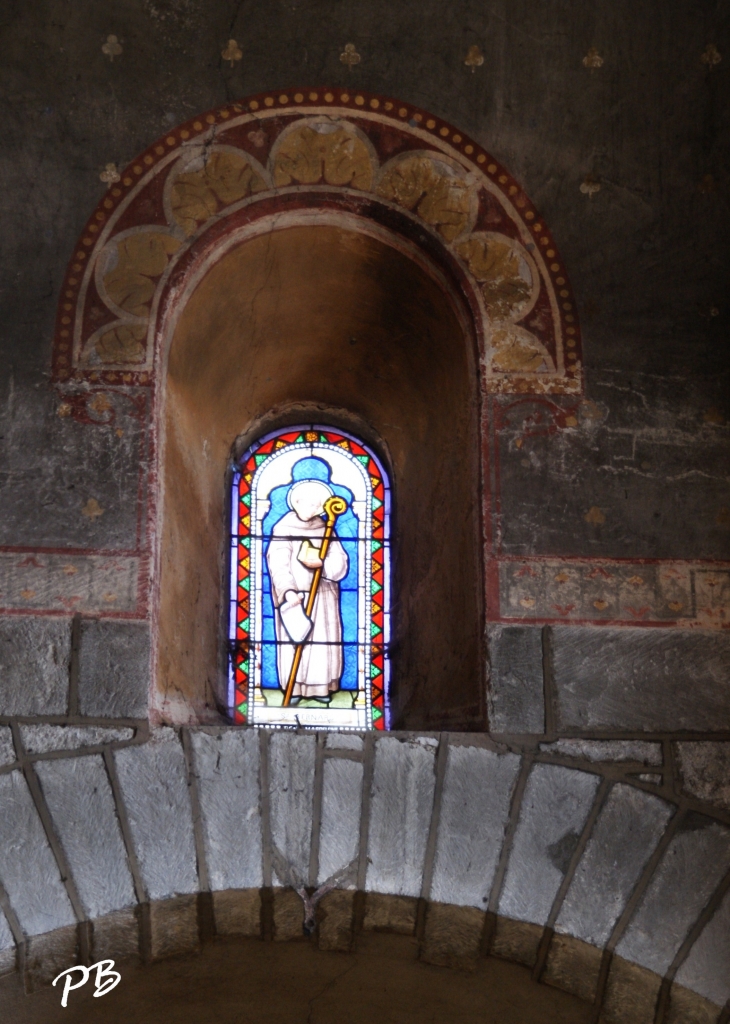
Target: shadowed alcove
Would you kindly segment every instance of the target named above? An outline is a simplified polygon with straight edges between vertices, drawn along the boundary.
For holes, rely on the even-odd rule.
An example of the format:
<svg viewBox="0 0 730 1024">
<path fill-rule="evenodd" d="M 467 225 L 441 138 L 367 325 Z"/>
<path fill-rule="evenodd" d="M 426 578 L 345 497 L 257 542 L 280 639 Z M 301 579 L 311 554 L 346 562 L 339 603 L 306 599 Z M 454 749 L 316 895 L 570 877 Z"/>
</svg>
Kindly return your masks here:
<svg viewBox="0 0 730 1024">
<path fill-rule="evenodd" d="M 225 671 L 221 603 L 225 596 L 226 478 L 232 453 L 264 430 L 309 419 L 353 430 L 379 452 L 391 471 L 394 495 L 392 723 L 395 728 L 484 728 L 477 378 L 469 323 L 445 276 L 405 241 L 352 217 L 329 218 L 322 224 L 303 217 L 293 223 L 270 221 L 267 232 L 229 242 L 225 251 L 210 254 L 172 304 L 167 333 L 170 338 L 162 418 L 158 640 L 155 698 L 158 713 L 165 721 L 208 720 L 223 708 Z"/>
</svg>

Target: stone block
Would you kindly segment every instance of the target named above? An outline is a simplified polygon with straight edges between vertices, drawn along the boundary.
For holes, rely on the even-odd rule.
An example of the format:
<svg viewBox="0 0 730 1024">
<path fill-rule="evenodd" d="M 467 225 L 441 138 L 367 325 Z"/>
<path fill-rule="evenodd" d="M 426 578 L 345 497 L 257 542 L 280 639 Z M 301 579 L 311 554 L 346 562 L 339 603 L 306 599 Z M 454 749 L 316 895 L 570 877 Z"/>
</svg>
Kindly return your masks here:
<svg viewBox="0 0 730 1024">
<path fill-rule="evenodd" d="M 22 741 L 27 753 L 33 754 L 59 750 L 71 750 L 116 742 L 132 740 L 134 734 L 134 728 L 119 728 L 60 726 L 46 724 L 34 725 L 21 725 L 20 730 Z"/>
<path fill-rule="evenodd" d="M 716 1024 L 723 1008 L 699 995 L 695 992 L 676 984 L 672 988 L 669 1009 L 665 1020 L 667 1024 Z M 727 961 L 725 967 L 727 970 Z"/>
<path fill-rule="evenodd" d="M 139 931 L 139 923 L 136 910 L 128 908 L 98 918 L 93 921 L 93 938 L 92 942 L 93 960 L 97 962 L 102 959 L 113 959 L 117 961 L 138 959 L 140 954 Z"/>
<path fill-rule="evenodd" d="M 600 813 L 564 901 L 556 923 L 556 931 L 583 939 L 599 947 L 605 945 L 645 865 L 660 839 L 674 808 L 664 801 L 629 785 L 618 784 L 613 787 Z"/>
<path fill-rule="evenodd" d="M 150 675 L 150 648 L 149 627 L 147 623 L 108 620 L 86 619 L 82 621 L 79 654 L 79 703 L 81 714 L 89 716 L 119 718 L 143 718 L 147 716 Z"/>
<path fill-rule="evenodd" d="M 231 889 L 214 891 L 212 895 L 216 930 L 218 935 L 238 935 L 250 937 L 261 937 L 261 898 L 259 888 Z"/>
<path fill-rule="evenodd" d="M 25 779 L 19 770 L 0 776 L 0 879 L 23 931 L 29 937 L 74 925 L 76 920 L 54 856 L 48 842 Z"/>
<path fill-rule="evenodd" d="M 536 962 L 539 944 L 543 933 L 543 927 L 534 924 L 502 917 L 497 918 L 490 954 L 495 956 L 520 963 L 533 968 Z"/>
<path fill-rule="evenodd" d="M 631 740 L 591 740 L 575 738 L 564 738 L 552 743 L 540 744 L 540 751 L 586 760 L 593 762 L 616 762 L 629 761 L 654 766 L 662 766 L 662 744 L 647 741 Z"/>
<path fill-rule="evenodd" d="M 417 899 L 370 892 L 367 896 L 363 927 L 364 931 L 390 931 L 405 935 L 414 935 L 417 916 Z"/>
<path fill-rule="evenodd" d="M 325 744 L 327 750 L 339 750 L 362 751 L 363 747 L 363 737 L 355 733 L 339 732 L 327 732 Z"/>
<path fill-rule="evenodd" d="M 197 951 L 200 945 L 197 918 L 197 896 L 188 895 L 166 900 L 153 901 L 150 905 L 150 931 L 152 960 L 156 960 Z"/>
<path fill-rule="evenodd" d="M 355 895 L 354 891 L 336 890 L 325 895 L 318 904 L 318 945 L 321 950 L 347 952 L 351 950 L 353 942 L 353 907 Z"/>
<path fill-rule="evenodd" d="M 274 937 L 275 941 L 289 941 L 304 938 L 304 903 L 300 896 L 291 888 L 275 888 L 273 892 L 273 911 Z"/>
<path fill-rule="evenodd" d="M 181 744 L 171 729 L 161 729 L 145 745 L 124 748 L 115 752 L 115 761 L 136 853 L 145 887 L 151 900 L 165 899 L 173 895 L 196 892 L 198 885 L 191 808 L 187 782 L 187 771 Z"/>
<path fill-rule="evenodd" d="M 357 761 L 336 758 L 327 758 L 323 767 L 323 793 L 320 835 L 318 885 L 344 871 L 356 858 L 358 853 L 362 796 L 363 764 Z M 355 864 L 347 881 L 355 882 L 357 868 Z"/>
<path fill-rule="evenodd" d="M 713 731 L 730 729 L 730 634 L 707 631 L 559 627 L 554 630 L 554 671 L 558 702 L 558 729 L 611 729 L 657 731 L 698 730 Z"/>
<path fill-rule="evenodd" d="M 664 973 L 671 963 L 679 947 L 730 865 L 730 830 L 705 816 L 691 813 L 684 819 L 682 827 L 667 848 L 629 925 L 616 950 L 619 955 L 660 974 Z"/>
<path fill-rule="evenodd" d="M 652 972 L 618 957 L 613 957 L 599 1020 L 601 1024 L 654 1024 L 656 1004 L 661 984 L 661 978 Z"/>
<path fill-rule="evenodd" d="M 691 989 L 716 1004 L 723 1005 L 730 999 L 730 892 L 728 892 L 692 947 L 688 956 L 677 972 L 676 979 L 678 985 Z"/>
<path fill-rule="evenodd" d="M 545 968 L 541 980 L 560 989 L 571 993 L 588 1002 L 593 1002 L 597 987 L 602 957 L 601 950 L 579 939 L 564 935 L 555 935 L 551 943 Z"/>
<path fill-rule="evenodd" d="M 365 889 L 399 895 L 420 896 L 424 859 L 432 811 L 435 780 L 434 768 L 437 742 L 426 738 L 400 739 L 387 736 L 378 740 L 376 745 L 368 849 L 368 865 Z"/>
<path fill-rule="evenodd" d="M 285 862 L 290 877 L 282 878 L 276 873 L 279 883 L 299 885 L 308 885 L 311 841 L 314 781 L 315 747 L 315 736 L 279 731 L 270 736 L 270 790 L 271 830 L 273 843 Z"/>
<path fill-rule="evenodd" d="M 512 754 L 501 754 L 479 747 L 451 745 L 449 749 L 441 803 L 436 853 L 430 897 L 437 902 L 472 906 L 486 910 L 497 862 L 502 848 L 511 799 L 520 763 L 519 757 Z"/>
<path fill-rule="evenodd" d="M 545 730 L 544 690 L 543 677 L 542 630 L 538 627 L 491 625 L 488 630 L 488 646 L 490 665 L 490 678 L 488 694 L 488 708 L 490 731 L 497 733 L 520 734 L 542 734 Z"/>
<path fill-rule="evenodd" d="M 58 715 L 67 713 L 71 640 L 70 635 L 70 620 L 66 618 L 19 616 L 0 617 L 0 715 Z"/>
<path fill-rule="evenodd" d="M 101 755 L 86 756 L 38 761 L 35 766 L 56 831 L 61 841 L 74 880 L 85 911 L 90 918 L 96 918 L 135 903 L 135 894 L 110 783 Z"/>
<path fill-rule="evenodd" d="M 697 798 L 714 804 L 730 812 L 730 742 L 680 742 L 675 745 L 677 761 L 683 789 Z"/>
<path fill-rule="evenodd" d="M 0 909 L 0 978 L 5 974 L 12 973 L 16 968 L 16 949 L 13 936 L 10 928 L 5 916 Z"/>
<path fill-rule="evenodd" d="M 538 924 L 546 922 L 556 894 L 562 881 L 588 815 L 599 783 L 598 776 L 559 766 L 536 764 L 531 771 L 523 797 L 519 820 L 513 842 L 499 906 L 499 915 Z"/>
<path fill-rule="evenodd" d="M 54 978 L 62 971 L 78 963 L 78 940 L 77 927 L 73 925 L 55 929 L 46 933 L 30 937 L 26 943 L 25 974 L 26 990 L 31 993 L 40 986 L 51 984 Z"/>
<path fill-rule="evenodd" d="M 427 910 L 424 935 L 419 958 L 427 963 L 464 970 L 471 970 L 475 967 L 479 954 L 485 916 L 485 912 L 470 906 L 458 906 L 436 903 L 430 903 Z"/>
<path fill-rule="evenodd" d="M 17 969 L 17 950 L 15 946 L 10 946 L 0 949 L 0 978 L 8 974 L 14 973 Z"/>
<path fill-rule="evenodd" d="M 194 764 L 201 808 L 201 820 L 210 885 L 213 890 L 242 890 L 259 887 L 263 884 L 259 770 L 259 734 L 255 731 L 227 729 L 216 733 L 191 731 Z"/>
<path fill-rule="evenodd" d="M 16 755 L 10 727 L 6 726 L 0 726 L 0 767 L 12 764 L 16 761 Z"/>
</svg>

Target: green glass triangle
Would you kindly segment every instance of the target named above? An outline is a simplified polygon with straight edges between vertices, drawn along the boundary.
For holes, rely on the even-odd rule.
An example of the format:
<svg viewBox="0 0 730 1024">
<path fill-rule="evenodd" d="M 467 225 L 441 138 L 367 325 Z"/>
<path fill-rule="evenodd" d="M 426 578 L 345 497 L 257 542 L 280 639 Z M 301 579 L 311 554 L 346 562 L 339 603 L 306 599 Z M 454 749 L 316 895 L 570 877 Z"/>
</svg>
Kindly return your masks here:
<svg viewBox="0 0 730 1024">
<path fill-rule="evenodd" d="M 239 705 L 238 705 L 237 709 L 242 715 L 246 716 L 247 714 L 247 700 Z"/>
<path fill-rule="evenodd" d="M 251 501 L 251 496 L 250 492 L 246 494 L 241 498 L 242 503 L 247 506 L 250 507 Z"/>
<path fill-rule="evenodd" d="M 373 578 L 371 581 L 371 594 L 374 595 L 378 593 L 379 591 L 383 589 L 381 584 L 377 583 Z"/>
<path fill-rule="evenodd" d="M 295 444 L 302 443 L 306 440 L 305 439 L 304 434 L 299 434 L 301 435 L 298 435 L 294 442 Z"/>
<path fill-rule="evenodd" d="M 375 678 L 377 676 L 381 673 L 381 669 L 376 666 L 375 664 L 371 664 L 371 678 Z"/>
<path fill-rule="evenodd" d="M 375 637 L 377 634 L 381 632 L 381 627 L 373 622 L 371 625 L 371 637 Z"/>
<path fill-rule="evenodd" d="M 269 456 L 265 454 L 257 454 L 254 456 L 256 465 L 258 468 L 262 463 L 266 461 Z"/>
<path fill-rule="evenodd" d="M 238 667 L 239 671 L 246 673 L 248 672 L 248 663 L 247 661 L 243 661 L 238 664 Z"/>
<path fill-rule="evenodd" d="M 242 621 L 240 623 L 240 628 L 244 630 L 244 631 L 248 631 L 249 627 L 250 620 L 248 616 Z"/>
<path fill-rule="evenodd" d="M 371 542 L 371 548 L 372 552 L 377 552 L 382 546 L 382 542 L 375 540 Z"/>
<path fill-rule="evenodd" d="M 373 707 L 372 710 L 372 715 L 373 721 L 379 720 L 382 716 L 382 712 L 380 709 Z"/>
<path fill-rule="evenodd" d="M 380 508 L 382 505 L 384 503 L 377 498 L 373 496 L 372 502 L 373 504 L 373 508 L 374 510 Z"/>
<path fill-rule="evenodd" d="M 243 590 L 250 591 L 250 577 L 248 576 L 243 580 L 239 582 L 239 587 L 245 589 Z"/>
<path fill-rule="evenodd" d="M 319 436 L 319 440 L 321 443 L 328 444 L 330 443 L 324 434 L 320 434 Z"/>
<path fill-rule="evenodd" d="M 357 455 L 356 457 L 363 465 L 367 466 L 369 462 L 369 457 L 365 455 Z"/>
<path fill-rule="evenodd" d="M 251 538 L 248 536 L 239 537 L 239 541 L 241 545 L 247 548 L 250 548 Z"/>
</svg>

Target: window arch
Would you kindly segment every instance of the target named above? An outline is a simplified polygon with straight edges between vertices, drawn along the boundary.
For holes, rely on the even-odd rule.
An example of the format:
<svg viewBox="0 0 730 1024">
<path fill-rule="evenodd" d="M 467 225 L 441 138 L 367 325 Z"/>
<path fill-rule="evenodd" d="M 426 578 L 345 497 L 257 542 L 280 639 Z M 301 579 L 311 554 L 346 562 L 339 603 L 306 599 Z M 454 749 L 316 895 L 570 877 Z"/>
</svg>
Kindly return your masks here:
<svg viewBox="0 0 730 1024">
<path fill-rule="evenodd" d="M 390 484 L 380 459 L 359 438 L 329 426 L 311 424 L 277 430 L 260 438 L 236 462 L 232 478 L 229 595 L 229 711 L 234 723 L 258 726 L 351 729 L 389 728 L 390 550 Z"/>
</svg>

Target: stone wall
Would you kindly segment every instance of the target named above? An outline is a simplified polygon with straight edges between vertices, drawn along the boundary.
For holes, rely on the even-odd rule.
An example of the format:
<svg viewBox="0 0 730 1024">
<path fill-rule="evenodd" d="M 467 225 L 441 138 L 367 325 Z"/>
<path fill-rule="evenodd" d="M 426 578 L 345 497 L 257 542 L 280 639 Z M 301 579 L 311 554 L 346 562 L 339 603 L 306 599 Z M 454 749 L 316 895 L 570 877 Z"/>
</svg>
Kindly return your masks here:
<svg viewBox="0 0 730 1024">
<path fill-rule="evenodd" d="M 111 715 L 5 716 L 0 727 L 0 889 L 2 962 L 4 971 L 22 970 L 31 988 L 74 962 L 131 955 L 152 959 L 192 950 L 217 933 L 300 939 L 304 927 L 323 948 L 351 949 L 361 930 L 384 928 L 415 935 L 427 962 L 466 968 L 483 954 L 505 957 L 530 966 L 535 977 L 593 1002 L 605 1021 L 680 1021 L 690 1011 L 703 1021 L 718 1021 L 730 997 L 726 967 L 730 944 L 730 819 L 725 770 L 729 729 L 719 710 L 713 734 L 699 711 L 703 732 L 666 728 L 661 705 L 654 720 L 624 698 L 625 721 L 616 714 L 610 725 L 577 718 L 564 730 L 561 708 L 591 706 L 591 673 L 575 663 L 565 679 L 560 672 L 570 631 L 547 638 L 553 682 L 545 689 L 540 645 L 528 637 L 519 649 L 533 654 L 500 673 L 499 658 L 515 638 L 508 631 L 493 639 L 493 696 L 504 727 L 490 735 L 270 733 L 221 727 L 148 731 L 147 722 L 112 709 Z M 61 660 L 75 645 L 55 620 L 31 637 L 38 650 L 61 650 Z M 86 670 L 82 630 L 77 677 L 96 679 L 102 696 L 106 679 L 92 646 Z M 546 714 L 543 694 L 554 686 L 558 703 Z M 25 623 L 13 618 L 16 646 Z M 58 697 L 60 711 L 68 697 L 67 685 Z"/>
<path fill-rule="evenodd" d="M 72 964 L 106 954 L 152 959 L 195 948 L 216 933 L 300 938 L 305 917 L 322 948 L 348 948 L 363 930 L 382 928 L 416 935 L 425 960 L 463 967 L 484 954 L 529 964 L 536 977 L 591 1000 L 606 1021 L 728 1021 L 730 942 L 730 633 L 728 430 L 725 170 L 728 42 L 717 11 L 615 0 L 484 4 L 475 0 L 317 4 L 238 6 L 219 0 L 149 0 L 112 6 L 49 0 L 3 10 L 0 311 L 0 965 L 36 984 Z M 150 509 L 156 497 L 152 468 L 156 440 L 149 391 L 128 385 L 59 391 L 49 388 L 53 326 L 74 241 L 108 186 L 111 161 L 120 169 L 171 127 L 208 110 L 295 81 L 390 94 L 458 126 L 510 170 L 548 223 L 568 272 L 582 329 L 585 394 L 539 403 L 527 396 L 491 395 L 484 400 L 490 734 L 325 736 L 204 729 L 150 731 Z M 349 65 L 340 59 L 349 41 L 362 59 Z M 222 56 L 232 36 L 240 45 L 240 60 Z M 464 64 L 471 46 L 480 46 L 483 63 Z"/>
</svg>

